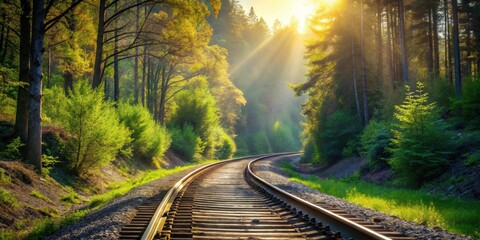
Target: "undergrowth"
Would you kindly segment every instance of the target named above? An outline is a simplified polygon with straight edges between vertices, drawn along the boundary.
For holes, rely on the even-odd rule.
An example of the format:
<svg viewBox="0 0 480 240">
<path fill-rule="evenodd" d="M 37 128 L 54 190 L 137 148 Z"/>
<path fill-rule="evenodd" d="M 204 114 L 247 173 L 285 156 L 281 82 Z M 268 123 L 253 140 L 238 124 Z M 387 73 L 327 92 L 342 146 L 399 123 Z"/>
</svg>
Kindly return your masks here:
<svg viewBox="0 0 480 240">
<path fill-rule="evenodd" d="M 460 199 L 429 194 L 424 192 L 407 189 L 401 189 L 390 187 L 385 187 L 360 181 L 355 179 L 343 179 L 337 180 L 327 179 L 323 179 L 313 176 L 304 176 L 297 173 L 289 163 L 285 162 L 282 166 L 282 170 L 290 176 L 290 180 L 297 182 L 324 193 L 329 194 L 371 209 L 431 227 L 441 227 L 451 232 L 469 235 L 476 238 L 480 238 L 480 205 L 478 201 Z"/>
</svg>

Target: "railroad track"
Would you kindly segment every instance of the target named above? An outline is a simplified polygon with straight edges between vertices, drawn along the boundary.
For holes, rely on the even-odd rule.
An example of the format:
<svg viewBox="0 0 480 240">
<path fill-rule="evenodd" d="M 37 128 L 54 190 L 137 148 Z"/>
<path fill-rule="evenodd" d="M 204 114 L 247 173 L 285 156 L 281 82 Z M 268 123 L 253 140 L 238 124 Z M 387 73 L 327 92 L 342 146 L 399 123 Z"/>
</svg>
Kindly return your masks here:
<svg viewBox="0 0 480 240">
<path fill-rule="evenodd" d="M 132 222 L 121 229 L 120 239 L 293 239 L 386 239 L 400 240 L 413 239 L 396 232 L 385 230 L 382 226 L 367 222 L 348 214 L 343 210 L 333 208 L 324 204 L 316 205 L 304 201 L 267 183 L 253 173 L 252 166 L 255 162 L 267 158 L 293 154 L 289 153 L 251 157 L 220 162 L 203 167 L 184 177 L 169 191 L 163 199 L 155 198 L 138 208 L 138 212 Z"/>
</svg>

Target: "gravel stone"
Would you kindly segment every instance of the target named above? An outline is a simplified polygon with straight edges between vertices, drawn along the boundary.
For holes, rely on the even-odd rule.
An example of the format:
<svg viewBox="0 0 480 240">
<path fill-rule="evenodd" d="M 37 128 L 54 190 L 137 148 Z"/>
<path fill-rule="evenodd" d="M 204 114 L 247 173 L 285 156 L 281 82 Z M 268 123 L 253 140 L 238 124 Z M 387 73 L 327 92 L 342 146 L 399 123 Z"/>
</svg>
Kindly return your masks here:
<svg viewBox="0 0 480 240">
<path fill-rule="evenodd" d="M 118 239 L 120 230 L 134 218 L 137 212 L 136 208 L 152 197 L 159 195 L 162 196 L 179 180 L 184 176 L 202 166 L 198 166 L 166 177 L 151 182 L 142 186 L 137 187 L 126 194 L 113 200 L 103 207 L 90 213 L 75 223 L 61 229 L 51 236 L 44 238 L 49 240 L 58 239 Z"/>
<path fill-rule="evenodd" d="M 287 174 L 280 170 L 281 158 L 286 159 L 285 157 L 281 157 L 259 161 L 253 167 L 253 171 L 260 177 L 283 190 L 288 192 L 312 203 L 318 203 L 322 202 L 332 206 L 336 206 L 344 209 L 349 213 L 370 222 L 376 221 L 388 229 L 399 232 L 419 240 L 469 240 L 473 239 L 466 236 L 450 233 L 438 227 L 432 229 L 420 224 L 404 220 L 394 216 L 390 216 L 346 201 L 320 192 L 307 187 L 299 183 L 289 181 Z M 288 161 L 298 161 L 298 157 L 289 157 Z"/>
</svg>

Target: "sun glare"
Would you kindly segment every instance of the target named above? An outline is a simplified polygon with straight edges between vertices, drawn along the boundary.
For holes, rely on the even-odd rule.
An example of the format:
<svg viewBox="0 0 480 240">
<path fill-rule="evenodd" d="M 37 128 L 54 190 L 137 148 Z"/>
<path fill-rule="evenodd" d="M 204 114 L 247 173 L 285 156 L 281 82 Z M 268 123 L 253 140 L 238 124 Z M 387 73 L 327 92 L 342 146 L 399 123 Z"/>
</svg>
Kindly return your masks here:
<svg viewBox="0 0 480 240">
<path fill-rule="evenodd" d="M 300 1 L 296 1 L 296 3 L 294 7 L 294 9 L 292 9 L 293 14 L 292 15 L 298 22 L 297 30 L 301 33 L 305 33 L 307 30 L 308 18 L 309 18 L 314 14 L 316 9 L 321 6 L 323 7 L 327 7 L 328 8 L 333 7 L 338 0 L 302 0 Z"/>
</svg>

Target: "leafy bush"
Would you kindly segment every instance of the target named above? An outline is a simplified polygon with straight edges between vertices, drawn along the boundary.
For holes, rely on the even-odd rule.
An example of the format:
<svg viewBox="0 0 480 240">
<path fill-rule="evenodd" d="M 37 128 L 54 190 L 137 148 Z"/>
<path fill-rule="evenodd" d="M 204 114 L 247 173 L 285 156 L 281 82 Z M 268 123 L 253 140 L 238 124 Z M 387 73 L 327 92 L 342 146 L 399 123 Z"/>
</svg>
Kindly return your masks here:
<svg viewBox="0 0 480 240">
<path fill-rule="evenodd" d="M 16 208 L 18 207 L 18 203 L 17 200 L 13 194 L 6 190 L 2 188 L 0 188 L 0 203 L 6 204 L 14 208 Z"/>
<path fill-rule="evenodd" d="M 387 164 L 386 159 L 391 156 L 388 148 L 390 144 L 390 131 L 389 126 L 384 122 L 379 122 L 372 120 L 365 128 L 363 132 L 360 137 L 361 151 L 362 156 L 368 157 L 371 166 L 376 167 L 384 166 Z"/>
<path fill-rule="evenodd" d="M 215 100 L 209 91 L 205 81 L 200 80 L 193 81 L 188 88 L 180 93 L 176 97 L 176 109 L 168 124 L 172 132 L 172 138 L 173 140 L 172 147 L 189 160 L 194 159 L 198 160 L 202 158 L 212 159 L 222 156 L 229 156 L 233 155 L 235 148 L 233 142 L 220 125 L 219 114 Z"/>
<path fill-rule="evenodd" d="M 286 127 L 282 122 L 278 121 L 276 121 L 273 126 L 272 131 L 272 137 L 271 141 L 272 149 L 275 152 L 284 152 L 297 150 L 295 148 L 296 143 L 292 132 L 290 128 Z"/>
<path fill-rule="evenodd" d="M 74 89 L 65 100 L 65 106 L 64 111 L 56 113 L 60 118 L 59 120 L 70 135 L 66 144 L 66 148 L 69 168 L 75 173 L 79 175 L 85 173 L 86 171 L 93 170 L 112 161 L 123 146 L 130 142 L 130 133 L 126 127 L 120 123 L 116 111 L 111 103 L 105 102 L 102 88 L 93 90 L 87 81 L 80 81 L 74 85 Z M 62 94 L 61 91 L 56 94 Z"/>
<path fill-rule="evenodd" d="M 215 159 L 227 159 L 231 158 L 236 151 L 236 147 L 235 143 L 231 137 L 226 133 L 224 129 L 219 126 L 218 125 L 215 129 L 215 142 L 217 143 L 215 147 L 216 152 L 215 153 Z"/>
<path fill-rule="evenodd" d="M 250 154 L 258 154 L 271 152 L 271 148 L 269 138 L 268 139 L 267 133 L 262 131 L 263 132 L 259 132 L 252 134 L 249 135 L 247 144 L 249 149 Z"/>
<path fill-rule="evenodd" d="M 192 125 L 187 124 L 182 127 L 178 128 L 179 127 L 171 128 L 170 132 L 172 135 L 172 149 L 176 152 L 185 157 L 187 161 L 193 160 L 195 155 L 200 155 L 201 151 L 201 140 L 194 131 Z"/>
<path fill-rule="evenodd" d="M 343 157 L 342 150 L 346 147 L 349 140 L 355 137 L 359 130 L 358 121 L 354 117 L 347 113 L 343 111 L 335 111 L 325 122 L 325 124 L 321 127 L 320 136 L 320 144 L 318 153 L 320 154 L 320 158 L 327 163 L 331 163 Z"/>
<path fill-rule="evenodd" d="M 471 81 L 466 81 L 463 88 L 462 97 L 454 100 L 453 105 L 453 109 L 456 114 L 461 117 L 462 121 L 465 121 L 465 125 L 470 128 L 476 130 L 480 129 L 480 80 L 469 80 Z"/>
<path fill-rule="evenodd" d="M 449 163 L 447 155 L 451 147 L 450 140 L 446 124 L 440 119 L 438 109 L 435 103 L 428 103 L 428 94 L 424 93 L 424 89 L 423 84 L 417 82 L 417 89 L 415 92 L 408 90 L 403 104 L 397 106 L 395 116 L 399 122 L 393 124 L 392 134 L 393 133 L 391 153 L 393 157 L 388 161 L 392 167 L 398 174 L 399 180 L 409 185 L 417 187 L 421 185 L 425 182 L 439 175 Z"/>
<path fill-rule="evenodd" d="M 170 134 L 167 132 L 166 128 L 162 127 L 155 122 L 147 109 L 141 106 L 134 106 L 124 103 L 119 105 L 118 110 L 120 121 L 128 127 L 132 133 L 131 135 L 134 153 L 137 156 L 141 158 L 146 159 L 156 165 L 163 156 L 170 146 L 171 140 Z"/>
<path fill-rule="evenodd" d="M 22 153 L 21 155 L 20 149 L 26 145 L 20 140 L 20 137 L 18 137 L 14 139 L 1 151 L 0 152 L 0 156 L 6 158 L 14 160 L 21 159 L 22 157 Z"/>
</svg>

